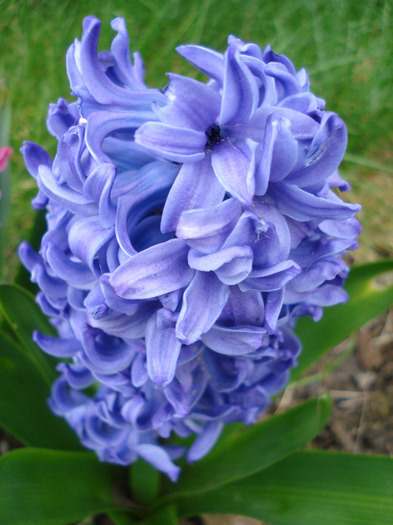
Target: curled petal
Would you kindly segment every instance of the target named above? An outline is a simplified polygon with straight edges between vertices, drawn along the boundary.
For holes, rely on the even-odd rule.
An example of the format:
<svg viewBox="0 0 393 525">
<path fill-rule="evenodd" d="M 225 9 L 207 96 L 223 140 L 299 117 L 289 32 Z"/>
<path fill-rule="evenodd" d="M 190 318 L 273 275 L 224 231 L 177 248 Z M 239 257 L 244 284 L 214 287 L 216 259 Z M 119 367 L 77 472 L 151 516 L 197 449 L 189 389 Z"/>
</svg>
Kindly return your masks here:
<svg viewBox="0 0 393 525">
<path fill-rule="evenodd" d="M 188 260 L 190 267 L 203 272 L 216 271 L 229 263 L 234 265 L 234 276 L 238 275 L 240 280 L 245 278 L 251 270 L 252 262 L 252 249 L 248 246 L 230 246 L 212 254 L 200 254 L 194 250 L 190 250 Z"/>
<path fill-rule="evenodd" d="M 181 45 L 176 48 L 176 51 L 183 57 L 205 74 L 222 84 L 224 73 L 224 58 L 222 54 L 205 47 L 194 45 Z"/>
<path fill-rule="evenodd" d="M 176 337 L 174 328 L 170 327 L 159 329 L 157 322 L 157 318 L 154 314 L 151 318 L 146 327 L 146 350 L 147 368 L 150 379 L 163 388 L 169 384 L 173 379 L 175 374 L 177 362 L 181 348 L 181 344 Z"/>
<path fill-rule="evenodd" d="M 255 192 L 255 179 L 254 175 L 255 169 L 255 154 L 257 143 L 242 143 L 233 143 L 229 140 L 224 140 L 216 145 L 212 151 L 212 165 L 217 178 L 228 193 L 239 200 L 242 204 L 251 205 Z"/>
<path fill-rule="evenodd" d="M 221 354 L 232 356 L 241 356 L 252 352 L 258 349 L 262 344 L 263 339 L 266 333 L 265 329 L 261 327 L 246 326 L 232 327 L 228 327 L 220 326 L 216 324 L 211 330 L 202 336 L 202 341 L 211 349 Z"/>
<path fill-rule="evenodd" d="M 202 334 L 208 331 L 212 326 L 220 315 L 229 295 L 229 287 L 220 282 L 213 272 L 197 272 L 184 293 L 182 307 L 176 325 L 176 335 L 179 340 L 186 345 L 190 345 L 198 340 Z M 201 304 L 201 297 L 204 297 L 204 305 Z"/>
<path fill-rule="evenodd" d="M 295 184 L 303 188 L 317 183 L 323 181 L 335 171 L 343 159 L 347 144 L 347 133 L 345 124 L 335 113 L 329 112 L 324 112 L 319 129 L 312 141 L 304 160 L 304 167 L 299 170 L 295 170 L 287 179 L 288 184 Z"/>
<path fill-rule="evenodd" d="M 196 461 L 203 457 L 210 451 L 217 441 L 224 427 L 223 422 L 219 421 L 212 421 L 207 423 L 201 432 L 197 436 L 189 450 L 187 454 L 187 461 L 191 463 Z"/>
<path fill-rule="evenodd" d="M 288 260 L 263 269 L 254 269 L 246 280 L 239 284 L 239 288 L 243 291 L 252 290 L 256 290 L 264 292 L 268 292 L 281 289 L 297 275 L 302 271 L 298 264 L 293 261 Z"/>
<path fill-rule="evenodd" d="M 147 122 L 140 127 L 135 134 L 135 141 L 150 152 L 165 159 L 177 162 L 196 162 L 204 159 L 204 149 L 207 139 L 204 131 L 198 131 L 190 129 L 172 126 L 158 122 Z"/>
<path fill-rule="evenodd" d="M 207 85 L 193 79 L 179 75 L 168 73 L 169 83 L 164 92 L 169 102 L 164 106 L 154 108 L 161 122 L 174 126 L 188 128 L 198 131 L 205 131 L 212 124 L 216 121 L 220 111 L 221 97 L 218 92 Z"/>
<path fill-rule="evenodd" d="M 46 335 L 41 333 L 37 331 L 33 331 L 33 339 L 36 344 L 44 351 L 48 354 L 55 357 L 60 358 L 68 358 L 74 356 L 76 352 L 82 350 L 81 344 L 78 340 L 74 338 L 70 339 L 62 338 L 58 338 Z"/>
<path fill-rule="evenodd" d="M 159 296 L 187 286 L 191 280 L 194 272 L 189 266 L 187 262 L 188 247 L 181 239 L 172 239 L 162 244 L 154 246 L 133 256 L 119 267 L 110 277 L 110 284 L 119 296 L 126 299 L 147 299 Z"/>
<path fill-rule="evenodd" d="M 169 455 L 163 448 L 156 445 L 148 444 L 139 444 L 141 445 L 134 446 L 133 449 L 136 453 L 155 468 L 160 471 L 168 475 L 172 482 L 176 482 L 180 474 L 180 467 L 176 466 L 171 460 Z"/>
<path fill-rule="evenodd" d="M 93 271 L 95 270 L 94 265 L 96 256 L 101 248 L 110 241 L 114 233 L 114 227 L 106 228 L 103 227 L 100 219 L 98 216 L 89 216 L 74 222 L 69 232 L 69 244 L 73 253 Z"/>
<path fill-rule="evenodd" d="M 326 284 L 312 291 L 302 293 L 290 290 L 286 290 L 284 302 L 287 304 L 291 304 L 305 302 L 310 303 L 316 306 L 321 306 L 325 307 L 343 303 L 348 300 L 348 295 L 343 289 L 338 286 Z"/>
<path fill-rule="evenodd" d="M 176 231 L 177 237 L 185 240 L 190 247 L 201 252 L 206 254 L 219 249 L 225 242 L 229 234 L 235 226 L 240 216 L 242 209 L 240 203 L 235 199 L 231 198 L 213 207 L 197 209 L 185 212 L 181 215 Z"/>
<path fill-rule="evenodd" d="M 170 190 L 163 209 L 161 224 L 161 231 L 164 233 L 176 230 L 177 225 L 182 213 L 201 208 L 205 210 L 218 204 L 223 200 L 225 194 L 225 190 L 215 176 L 211 163 L 211 158 L 207 156 L 199 162 L 193 163 L 184 163 Z M 205 190 L 209 187 L 209 191 Z"/>
<path fill-rule="evenodd" d="M 340 220 L 352 217 L 360 211 L 360 206 L 358 205 L 316 196 L 293 185 L 278 183 L 271 189 L 271 194 L 276 198 L 278 207 L 283 214 L 299 221 L 308 221 L 316 219 L 333 219 Z"/>
<path fill-rule="evenodd" d="M 242 61 L 237 45 L 234 42 L 229 44 L 228 48 L 224 56 L 224 68 L 223 89 L 221 110 L 218 122 L 220 126 L 233 124 L 246 123 L 254 113 L 258 100 L 258 93 L 257 84 L 255 79 L 247 67 Z"/>
<path fill-rule="evenodd" d="M 113 374 L 123 370 L 129 366 L 134 356 L 135 350 L 122 340 L 106 334 L 102 331 L 93 328 L 87 327 L 83 334 L 83 345 L 85 354 L 82 358 L 88 368 L 95 372 L 103 374 Z"/>
<path fill-rule="evenodd" d="M 52 160 L 48 153 L 40 146 L 34 143 L 27 141 L 25 141 L 22 146 L 21 151 L 27 169 L 33 178 L 37 179 L 38 173 L 38 169 L 40 165 L 44 165 L 51 169 L 52 165 Z"/>
<path fill-rule="evenodd" d="M 97 214 L 98 209 L 97 205 L 90 199 L 87 199 L 81 194 L 65 185 L 59 185 L 56 181 L 51 171 L 47 166 L 42 164 L 38 169 L 37 183 L 42 192 L 59 205 L 70 211 L 84 216 Z"/>
<path fill-rule="evenodd" d="M 83 289 L 90 289 L 97 278 L 88 267 L 81 263 L 73 261 L 68 257 L 53 243 L 47 243 L 46 248 L 46 257 L 49 264 L 57 276 L 64 280 L 76 288 Z"/>
</svg>

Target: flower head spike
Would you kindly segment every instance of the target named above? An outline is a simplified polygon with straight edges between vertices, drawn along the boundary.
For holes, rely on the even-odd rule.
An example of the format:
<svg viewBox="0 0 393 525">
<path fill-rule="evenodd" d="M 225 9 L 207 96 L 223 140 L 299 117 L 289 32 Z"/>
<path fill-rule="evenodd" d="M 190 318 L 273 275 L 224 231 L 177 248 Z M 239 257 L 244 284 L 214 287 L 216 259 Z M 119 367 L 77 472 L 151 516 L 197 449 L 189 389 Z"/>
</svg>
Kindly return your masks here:
<svg viewBox="0 0 393 525">
<path fill-rule="evenodd" d="M 292 330 L 298 316 L 309 315 L 319 320 L 323 307 L 347 300 L 341 287 L 349 270 L 340 258 L 346 250 L 355 248 L 360 225 L 353 217 L 360 207 L 341 201 L 333 188 L 349 189 L 336 172 L 346 146 L 346 127 L 337 115 L 324 111 L 324 102 L 310 92 L 306 71 L 297 72 L 288 58 L 230 36 L 225 54 L 197 46 L 180 46 L 179 53 L 211 78 L 206 84 L 177 74 L 168 74 L 169 84 L 163 92 L 144 86 L 144 70 L 140 55 L 128 53 L 128 36 L 122 18 L 111 23 L 117 34 L 109 51 L 97 54 L 100 21 L 88 16 L 81 41 L 76 40 L 67 54 L 67 68 L 72 89 L 78 100 L 69 105 L 63 98 L 49 107 L 48 129 L 59 141 L 54 160 L 39 146 L 26 142 L 22 149 L 28 171 L 37 181 L 39 192 L 32 206 L 47 209 L 47 229 L 37 255 L 26 242 L 20 246 L 20 257 L 41 289 L 36 299 L 58 330 L 58 339 L 35 332 L 34 340 L 47 353 L 65 361 L 58 365 L 59 377 L 53 384 L 50 407 L 74 428 L 84 446 L 95 451 L 101 460 L 126 466 L 141 457 L 176 481 L 180 471 L 174 462 L 183 453 L 191 463 L 201 458 L 213 447 L 225 423 L 236 421 L 252 424 L 269 404 L 269 398 L 284 386 L 301 347 Z M 171 434 L 197 437 L 189 449 L 170 446 Z"/>
</svg>

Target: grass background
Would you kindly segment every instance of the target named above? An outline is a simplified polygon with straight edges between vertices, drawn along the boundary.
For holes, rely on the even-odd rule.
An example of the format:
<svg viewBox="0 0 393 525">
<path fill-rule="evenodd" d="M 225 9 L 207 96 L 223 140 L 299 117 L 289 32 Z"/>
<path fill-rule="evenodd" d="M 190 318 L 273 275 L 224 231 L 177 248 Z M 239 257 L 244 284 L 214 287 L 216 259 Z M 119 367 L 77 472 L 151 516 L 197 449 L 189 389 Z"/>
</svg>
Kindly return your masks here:
<svg viewBox="0 0 393 525">
<path fill-rule="evenodd" d="M 26 238 L 34 216 L 29 202 L 36 192 L 35 183 L 26 172 L 19 150 L 23 140 L 27 139 L 40 143 L 54 156 L 57 142 L 46 131 L 45 120 L 48 104 L 62 97 L 72 100 L 65 68 L 65 52 L 74 39 L 81 36 L 83 17 L 93 13 L 103 21 L 100 50 L 108 49 L 114 34 L 109 23 L 115 16 L 124 16 L 128 26 L 131 50 L 140 50 L 147 66 L 147 84 L 162 88 L 166 83 L 165 72 L 174 71 L 195 76 L 195 71 L 177 55 L 174 49 L 180 43 L 199 43 L 224 51 L 228 34 L 234 34 L 246 41 L 256 42 L 262 47 L 270 43 L 276 52 L 288 55 L 297 68 L 305 67 L 310 72 L 312 91 L 327 100 L 327 109 L 335 111 L 347 122 L 349 134 L 348 151 L 341 171 L 354 187 L 349 200 L 363 204 L 361 248 L 356 257 L 358 261 L 371 260 L 380 256 L 393 254 L 393 242 L 391 208 L 393 197 L 393 166 L 392 162 L 393 122 L 393 2 L 389 0 L 240 0 L 108 0 L 104 2 L 61 0 L 0 0 L 0 104 L 7 99 L 12 108 L 11 144 L 15 153 L 12 159 L 12 207 L 7 245 L 8 277 L 14 276 L 15 248 L 22 238 Z"/>
</svg>

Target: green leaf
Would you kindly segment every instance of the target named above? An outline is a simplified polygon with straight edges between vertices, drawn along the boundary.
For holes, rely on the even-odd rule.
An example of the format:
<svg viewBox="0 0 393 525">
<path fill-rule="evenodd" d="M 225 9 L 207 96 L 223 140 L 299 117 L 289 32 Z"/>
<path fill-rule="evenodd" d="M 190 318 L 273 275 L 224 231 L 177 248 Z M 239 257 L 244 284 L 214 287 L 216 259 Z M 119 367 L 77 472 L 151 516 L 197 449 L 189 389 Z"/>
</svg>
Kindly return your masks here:
<svg viewBox="0 0 393 525">
<path fill-rule="evenodd" d="M 139 459 L 130 466 L 130 485 L 133 499 L 138 503 L 145 504 L 155 499 L 159 490 L 160 473 L 148 463 L 141 459 Z"/>
<path fill-rule="evenodd" d="M 386 286 L 382 286 L 378 283 L 376 278 L 393 271 L 393 260 L 388 260 L 363 265 L 352 268 L 345 286 L 350 298 L 350 302 L 325 309 L 323 317 L 320 322 L 314 323 L 311 318 L 303 318 L 299 319 L 295 330 L 301 341 L 303 348 L 298 360 L 299 364 L 293 371 L 292 380 L 300 376 L 307 368 L 326 352 L 359 329 L 368 321 L 383 313 L 393 302 L 393 284 Z"/>
<path fill-rule="evenodd" d="M 226 484 L 250 475 L 263 469 L 307 443 L 319 432 L 326 422 L 331 408 L 331 401 L 324 396 L 318 399 L 312 399 L 284 413 L 270 417 L 264 421 L 235 433 L 226 439 L 219 449 L 215 449 L 207 456 L 199 461 L 195 465 L 185 467 L 177 484 L 166 485 L 167 496 L 162 501 L 170 500 L 184 494 L 190 494 L 207 491 L 221 485 Z"/>
<path fill-rule="evenodd" d="M 4 251 L 6 244 L 6 229 L 10 206 L 10 181 L 11 177 L 9 164 L 0 174 L 0 196 L 1 200 L 0 205 L 0 277 L 2 273 L 4 262 Z M 8 104 L 4 104 L 0 109 L 0 147 L 9 145 L 9 138 L 11 122 L 11 111 Z"/>
<path fill-rule="evenodd" d="M 11 452 L 0 458 L 0 524 L 5 525 L 64 525 L 98 513 L 121 508 L 116 496 L 117 483 L 122 480 L 125 470 L 115 466 L 99 462 L 94 454 L 85 452 L 69 452 L 34 449 L 20 449 Z"/>
<path fill-rule="evenodd" d="M 107 512 L 108 515 L 115 525 L 143 525 L 142 523 L 135 518 L 135 520 L 129 510 L 123 509 L 119 510 L 116 510 Z"/>
<path fill-rule="evenodd" d="M 38 347 L 32 340 L 32 334 L 34 330 L 38 330 L 49 335 L 56 335 L 56 331 L 42 312 L 31 294 L 22 288 L 16 285 L 2 284 L 0 287 L 0 308 L 9 324 L 17 339 L 26 350 L 31 358 L 42 373 L 48 384 L 51 384 L 56 375 L 55 368 L 56 360 L 47 355 L 42 351 Z"/>
<path fill-rule="evenodd" d="M 0 333 L 0 383 L 1 387 L 0 404 L 0 425 L 16 436 L 23 443 L 30 446 L 78 450 L 80 446 L 77 437 L 64 420 L 52 414 L 47 404 L 47 399 L 50 393 L 49 388 L 34 362 L 24 353 L 23 349 L 4 334 Z"/>
<path fill-rule="evenodd" d="M 299 451 L 255 475 L 233 484 L 226 485 L 211 492 L 178 499 L 177 508 L 180 516 L 189 516 L 202 513 L 228 513 L 239 514 L 266 521 L 275 525 L 391 525 L 393 521 L 393 459 L 388 457 L 317 451 Z"/>
<path fill-rule="evenodd" d="M 178 525 L 178 518 L 175 506 L 169 505 L 161 508 L 149 515 L 145 522 L 146 525 Z"/>
</svg>

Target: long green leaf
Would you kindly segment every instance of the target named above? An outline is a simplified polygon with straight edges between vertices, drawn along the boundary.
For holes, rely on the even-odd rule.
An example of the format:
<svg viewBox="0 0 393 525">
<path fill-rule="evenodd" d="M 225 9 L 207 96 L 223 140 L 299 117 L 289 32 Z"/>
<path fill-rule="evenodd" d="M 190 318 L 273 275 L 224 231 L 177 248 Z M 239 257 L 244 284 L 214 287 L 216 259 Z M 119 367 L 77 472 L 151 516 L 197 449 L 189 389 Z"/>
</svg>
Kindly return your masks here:
<svg viewBox="0 0 393 525">
<path fill-rule="evenodd" d="M 132 497 L 137 502 L 144 505 L 148 503 L 156 498 L 159 490 L 160 476 L 159 472 L 151 465 L 142 459 L 138 459 L 135 463 L 132 464 L 129 471 L 129 475 Z"/>
<path fill-rule="evenodd" d="M 56 361 L 39 349 L 32 339 L 32 334 L 34 330 L 38 330 L 49 335 L 56 335 L 56 331 L 43 314 L 31 294 L 22 288 L 16 285 L 2 284 L 0 287 L 0 308 L 3 313 L 16 337 L 20 342 L 36 365 L 41 370 L 49 385 L 57 375 L 54 368 Z"/>
<path fill-rule="evenodd" d="M 135 518 L 135 520 L 129 510 L 124 509 L 120 509 L 122 510 L 118 510 L 108 511 L 107 513 L 110 519 L 112 520 L 115 525 L 143 525 L 143 523 Z"/>
<path fill-rule="evenodd" d="M 77 450 L 81 448 L 75 434 L 62 418 L 57 417 L 51 413 L 47 404 L 47 399 L 50 393 L 49 388 L 35 364 L 23 351 L 20 347 L 4 334 L 0 333 L 0 425 L 16 436 L 23 443 L 31 446 Z"/>
<path fill-rule="evenodd" d="M 154 512 L 148 516 L 145 522 L 146 525 L 177 525 L 178 523 L 177 515 L 175 506 L 169 505 L 170 506 L 163 507 Z"/>
<path fill-rule="evenodd" d="M 292 374 L 293 379 L 299 377 L 309 366 L 330 349 L 359 329 L 368 321 L 383 313 L 393 302 L 393 285 L 383 287 L 376 282 L 376 278 L 393 271 L 393 260 L 371 263 L 355 267 L 350 272 L 345 288 L 350 298 L 349 302 L 325 309 L 322 320 L 316 324 L 309 318 L 300 318 L 295 330 L 301 340 L 303 348 L 298 360 L 299 364 Z"/>
<path fill-rule="evenodd" d="M 0 173 L 0 251 L 0 277 L 2 273 L 4 262 L 4 251 L 6 244 L 6 229 L 10 206 L 10 181 L 11 177 L 9 164 L 7 168 Z M 0 109 L 0 147 L 9 145 L 9 138 L 11 123 L 11 111 L 8 104 L 4 104 Z"/>
<path fill-rule="evenodd" d="M 393 521 L 393 459 L 388 457 L 317 451 L 299 451 L 253 476 L 232 484 L 221 487 L 214 491 L 178 499 L 177 508 L 180 516 L 189 516 L 202 513 L 228 513 L 239 514 L 266 521 L 275 525 L 391 525 Z"/>
<path fill-rule="evenodd" d="M 92 515 L 121 507 L 115 494 L 117 483 L 122 480 L 125 470 L 105 463 L 100 463 L 92 453 L 82 452 L 69 452 L 35 449 L 18 449 L 0 458 L 0 524 L 5 525 L 65 525 Z"/>
<path fill-rule="evenodd" d="M 284 413 L 271 417 L 260 423 L 237 432 L 227 439 L 218 449 L 214 449 L 210 454 L 192 466 L 184 468 L 179 481 L 176 485 L 171 484 L 166 486 L 167 495 L 165 499 L 170 500 L 179 495 L 203 492 L 248 476 L 265 468 L 304 445 L 316 435 L 325 424 L 330 412 L 331 404 L 329 399 L 324 396 L 318 399 L 312 399 Z"/>
</svg>

